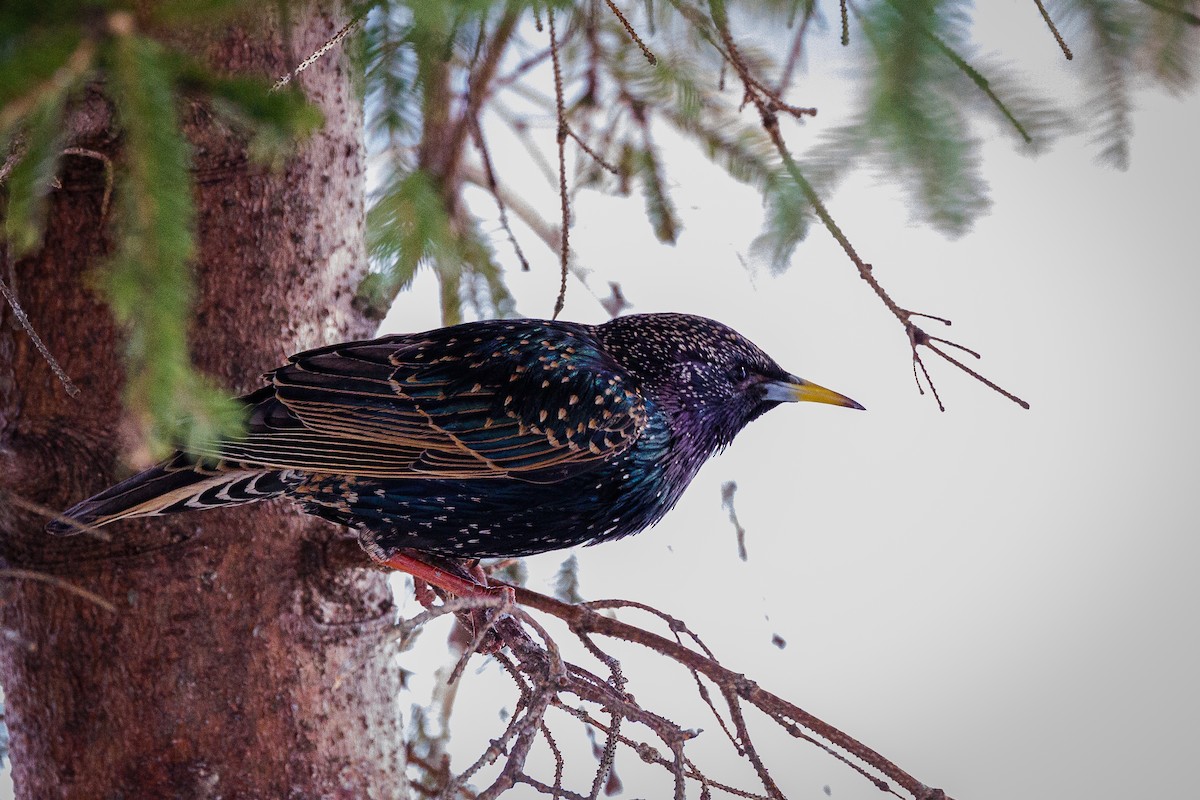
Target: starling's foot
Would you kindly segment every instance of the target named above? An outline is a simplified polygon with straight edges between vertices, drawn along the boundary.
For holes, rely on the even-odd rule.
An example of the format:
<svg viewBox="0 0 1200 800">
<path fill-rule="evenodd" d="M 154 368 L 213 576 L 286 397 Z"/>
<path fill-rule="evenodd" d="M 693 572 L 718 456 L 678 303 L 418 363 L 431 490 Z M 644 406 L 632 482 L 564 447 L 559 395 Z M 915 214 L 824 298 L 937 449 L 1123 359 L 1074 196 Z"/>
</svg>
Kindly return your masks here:
<svg viewBox="0 0 1200 800">
<path fill-rule="evenodd" d="M 438 564 L 431 563 L 428 556 L 421 558 L 404 551 L 399 551 L 378 563 L 383 566 L 408 574 L 451 595 L 459 597 L 502 597 L 511 602 L 515 602 L 515 594 L 511 587 L 503 585 L 490 585 L 487 576 L 479 566 L 477 561 L 468 566 L 460 561 L 445 560 Z"/>
<path fill-rule="evenodd" d="M 508 585 L 493 583 L 490 572 L 486 571 L 477 558 L 461 564 L 479 584 L 487 596 L 498 596 L 503 598 L 507 603 L 515 605 L 516 601 L 516 593 L 514 588 Z"/>
<path fill-rule="evenodd" d="M 423 558 L 401 551 L 380 562 L 384 566 L 413 576 L 416 599 L 426 608 L 433 607 L 437 598 L 434 587 L 446 595 L 461 597 L 498 597 L 510 604 L 515 604 L 515 591 L 508 585 L 489 585 L 488 577 L 476 560 L 468 563 L 448 559 L 437 565 Z M 480 653 L 486 655 L 497 652 L 505 645 L 493 626 L 497 609 L 490 607 L 478 607 L 460 611 L 455 614 L 466 633 L 474 640 L 478 631 L 487 630 L 477 648 Z"/>
</svg>

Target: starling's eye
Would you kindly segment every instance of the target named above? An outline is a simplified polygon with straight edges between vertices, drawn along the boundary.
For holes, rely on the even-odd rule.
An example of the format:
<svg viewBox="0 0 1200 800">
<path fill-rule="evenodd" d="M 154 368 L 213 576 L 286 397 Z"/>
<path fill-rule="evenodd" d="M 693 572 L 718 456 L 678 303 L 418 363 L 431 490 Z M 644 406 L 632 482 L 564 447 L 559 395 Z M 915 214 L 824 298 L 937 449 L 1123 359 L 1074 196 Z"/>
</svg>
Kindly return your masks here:
<svg viewBox="0 0 1200 800">
<path fill-rule="evenodd" d="M 746 380 L 749 376 L 749 370 L 747 366 L 743 364 L 739 364 L 732 369 L 729 374 L 734 383 L 740 383 Z"/>
</svg>

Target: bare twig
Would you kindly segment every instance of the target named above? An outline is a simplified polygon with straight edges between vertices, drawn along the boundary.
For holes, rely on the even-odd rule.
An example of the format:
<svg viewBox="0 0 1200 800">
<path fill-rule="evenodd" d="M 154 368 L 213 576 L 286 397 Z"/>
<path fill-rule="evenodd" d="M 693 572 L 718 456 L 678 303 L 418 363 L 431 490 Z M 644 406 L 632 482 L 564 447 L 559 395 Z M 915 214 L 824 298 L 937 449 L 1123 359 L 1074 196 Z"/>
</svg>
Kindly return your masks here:
<svg viewBox="0 0 1200 800">
<path fill-rule="evenodd" d="M 0 248 L 8 282 L 0 274 L 0 292 L 11 307 L 18 321 L 32 341 L 35 347 L 64 387 L 70 397 L 77 397 L 80 392 L 57 360 L 51 353 L 33 326 L 19 301 L 16 284 L 16 274 L 9 245 L 0 234 Z M 9 153 L 0 169 L 0 184 L 4 184 L 15 165 L 24 156 L 25 146 L 21 139 L 11 146 Z M 86 150 L 87 154 L 100 158 L 106 165 L 107 184 L 102 205 L 102 217 L 107 207 L 107 203 L 112 186 L 112 162 L 101 154 Z M 63 152 L 70 153 L 81 148 L 68 148 Z"/>
<path fill-rule="evenodd" d="M 787 58 L 781 71 L 776 90 L 777 94 L 782 97 L 786 92 L 791 83 L 794 72 L 800 60 L 803 48 L 803 42 L 813 15 L 807 12 L 795 32 Z"/>
<path fill-rule="evenodd" d="M 552 317 L 556 319 L 564 308 L 567 285 L 569 257 L 569 233 L 570 211 L 567 186 L 565 158 L 565 144 L 569 129 L 566 119 L 563 84 L 559 54 L 559 47 L 556 35 L 554 10 L 552 6 L 547 8 L 547 15 L 554 76 L 557 126 L 556 137 L 558 153 L 558 166 L 561 213 L 560 246 L 560 286 Z"/>
<path fill-rule="evenodd" d="M 492 90 L 492 84 L 501 58 L 512 35 L 519 17 L 518 12 L 510 6 L 500 18 L 487 46 L 485 55 L 468 76 L 466 103 L 458 119 L 451 125 L 445 142 L 439 144 L 440 151 L 445 154 L 444 162 L 437 168 L 447 187 L 457 182 L 466 137 L 474 126 L 478 126 L 482 107 Z"/>
<path fill-rule="evenodd" d="M 363 11 L 354 17 L 320 47 L 294 69 L 279 78 L 268 92 L 273 93 L 279 91 L 301 73 L 322 57 L 330 50 L 336 46 L 347 36 L 365 19 L 366 11 Z"/>
<path fill-rule="evenodd" d="M 938 342 L 962 351 L 978 359 L 982 359 L 981 354 L 974 350 L 956 342 L 946 339 L 926 334 L 926 338 L 927 342 Z"/>
<path fill-rule="evenodd" d="M 735 750 L 752 764 L 765 794 L 714 781 L 688 759 L 683 746 L 697 734 L 643 708 L 620 688 L 619 664 L 592 641 L 589 649 L 615 674 L 606 682 L 579 666 L 564 662 L 555 643 L 528 613 L 499 597 L 450 598 L 401 624 L 398 629 L 409 633 L 439 615 L 489 607 L 495 613 L 495 630 L 516 659 L 500 651 L 493 657 L 512 678 L 520 694 L 513 714 L 504 730 L 466 770 L 454 776 L 432 763 L 425 764 L 426 777 L 437 781 L 437 788 L 422 787 L 423 793 L 449 799 L 463 794 L 465 782 L 486 764 L 505 758 L 500 773 L 478 798 L 496 798 L 519 782 L 551 797 L 595 800 L 604 784 L 618 746 L 630 747 L 645 762 L 659 765 L 673 776 L 676 798 L 684 798 L 686 781 L 699 783 L 704 798 L 717 789 L 738 797 L 774 800 L 784 797 L 768 771 L 767 762 L 755 747 L 743 705 L 753 705 L 792 736 L 815 745 L 862 774 L 880 788 L 894 794 L 893 785 L 904 789 L 920 800 L 941 800 L 946 795 L 923 785 L 874 751 L 720 664 L 709 648 L 681 621 L 642 603 L 609 599 L 575 606 L 520 587 L 496 584 L 510 589 L 520 603 L 561 619 L 582 642 L 596 635 L 621 639 L 646 647 L 688 668 L 698 680 L 700 674 L 717 686 L 726 702 L 733 729 L 728 733 Z M 606 736 L 589 795 L 579 794 L 562 786 L 563 757 L 544 720 L 550 707 L 561 709 Z M 553 786 L 535 778 L 524 767 L 531 747 L 535 740 L 546 741 L 556 764 Z M 671 629 L 675 642 L 599 612 L 628 608 L 652 614 Z M 665 745 L 670 755 L 621 731 L 623 719 L 645 726 Z M 562 695 L 567 692 L 607 713 L 611 720 L 604 724 L 594 714 L 563 702 Z M 700 650 L 684 645 L 681 636 L 687 636 Z"/>
<path fill-rule="evenodd" d="M 1045 22 L 1055 39 L 1067 60 L 1073 59 L 1073 54 L 1045 7 L 1042 0 L 1034 0 L 1035 3 Z"/>
<path fill-rule="evenodd" d="M 895 791 L 881 778 L 868 772 L 862 765 L 852 760 L 842 753 L 810 735 L 801 728 L 785 717 L 772 715 L 772 719 L 791 736 L 815 746 L 823 752 L 841 762 L 856 772 L 870 782 L 879 790 L 896 796 Z"/>
<path fill-rule="evenodd" d="M 483 767 L 495 761 L 504 751 L 507 744 L 516 734 L 516 728 L 521 723 L 523 715 L 528 707 L 531 696 L 530 685 L 516 664 L 503 653 L 497 653 L 493 656 L 515 683 L 520 693 L 515 709 L 505 729 L 500 736 L 492 740 L 483 754 L 464 771 L 450 780 L 442 794 L 446 795 L 454 787 L 460 787 Z"/>
<path fill-rule="evenodd" d="M 563 792 L 563 788 L 562 781 L 565 763 L 561 753 L 555 741 L 548 728 L 543 724 L 541 727 L 541 732 L 548 745 L 551 750 L 555 760 L 555 765 L 554 782 L 552 791 L 556 796 L 560 796 Z"/>
<path fill-rule="evenodd" d="M 681 620 L 643 603 L 625 600 L 602 600 L 585 604 L 593 610 L 627 608 L 641 611 L 656 617 L 665 623 L 678 644 L 683 645 L 681 634 L 685 634 L 710 659 L 716 660 L 716 656 L 700 637 L 696 634 Z M 707 687 L 696 670 L 689 669 L 694 681 L 699 695 L 717 721 L 726 737 L 739 755 L 744 755 L 743 747 L 713 702 Z"/>
<path fill-rule="evenodd" d="M 925 375 L 940 409 L 945 410 L 917 348 L 924 347 L 1007 398 L 1028 410 L 1029 403 L 980 375 L 932 344 L 928 336 L 911 321 L 914 313 L 902 307 L 893 300 L 874 276 L 871 266 L 860 257 L 846 235 L 837 224 L 810 182 L 805 178 L 787 147 L 780 130 L 775 99 L 762 93 L 761 82 L 753 74 L 737 48 L 729 29 L 723 0 L 711 0 L 712 18 L 724 47 L 722 52 L 743 82 L 746 102 L 752 103 L 759 112 L 761 123 L 775 147 L 785 168 L 825 227 L 841 246 L 857 269 L 860 276 L 904 327 L 909 342 L 914 363 Z M 941 321 L 946 320 L 921 314 Z"/>
<path fill-rule="evenodd" d="M 481 158 L 487 186 L 486 187 L 496 203 L 502 228 L 505 232 L 523 271 L 530 271 L 530 265 L 510 225 L 505 203 L 499 192 L 499 187 L 489 150 L 484 139 L 481 127 L 476 119 L 473 125 L 473 137 Z"/>
<path fill-rule="evenodd" d="M 66 147 L 62 152 L 66 155 L 74 155 L 93 159 L 101 162 L 105 172 L 105 188 L 102 196 L 101 209 L 101 220 L 106 217 L 115 181 L 114 166 L 111 158 L 105 154 L 98 151 L 80 147 Z"/>
<path fill-rule="evenodd" d="M 816 116 L 817 109 L 809 107 L 800 107 L 785 102 L 779 94 L 751 71 L 741 54 L 740 49 L 729 32 L 727 14 L 724 0 L 711 0 L 710 4 L 713 20 L 717 27 L 723 47 L 713 44 L 737 73 L 745 89 L 745 101 L 764 104 L 773 112 L 784 112 L 799 120 L 806 116 Z"/>
<path fill-rule="evenodd" d="M 650 50 L 641 38 L 623 13 L 615 4 L 612 0 L 606 0 L 606 3 L 611 12 L 616 16 L 631 38 L 638 46 L 649 63 L 652 66 L 657 64 L 657 58 Z"/>
<path fill-rule="evenodd" d="M 943 324 L 948 327 L 952 326 L 952 321 L 946 318 L 922 312 L 909 311 L 909 317 L 918 317 L 932 320 Z"/>
<path fill-rule="evenodd" d="M 925 380 L 940 411 L 945 411 L 945 406 L 942 401 L 930 374 L 919 352 L 913 335 L 916 329 L 909 329 L 914 380 L 920 394 L 925 395 L 917 372 L 918 367 Z"/>
<path fill-rule="evenodd" d="M 582 150 L 586 153 L 598 164 L 606 170 L 614 175 L 619 175 L 619 170 L 601 156 L 591 147 L 569 126 L 567 126 L 568 135 L 575 140 Z"/>
<path fill-rule="evenodd" d="M 61 383 L 69 396 L 78 397 L 80 391 L 57 360 L 49 350 L 33 326 L 26 313 L 22 307 L 16 294 L 0 276 L 0 291 L 11 308 L 18 321 L 32 341 L 35 347 Z M 4 252 L 4 259 L 7 263 L 11 257 L 9 248 L 6 242 L 0 242 Z"/>
<path fill-rule="evenodd" d="M 589 795 L 590 800 L 595 800 L 611 774 L 619 741 L 620 726 L 624 716 L 616 709 L 612 709 L 610 715 L 611 722 L 605 738 L 605 743 L 599 759 L 598 767 L 593 778 L 593 783 Z"/>
<path fill-rule="evenodd" d="M 728 688 L 739 698 L 757 707 L 773 718 L 788 719 L 808 732 L 867 765 L 920 800 L 933 800 L 946 797 L 941 791 L 924 785 L 889 760 L 852 737 L 785 700 L 763 689 L 743 675 L 733 672 L 710 657 L 653 633 L 597 613 L 593 608 L 598 604 L 570 605 L 522 587 L 513 587 L 518 603 L 545 612 L 566 622 L 573 631 L 581 631 L 617 638 L 644 646 L 703 674 L 724 690 Z"/>
<path fill-rule="evenodd" d="M 530 691 L 531 698 L 521 722 L 515 726 L 516 737 L 501 772 L 490 786 L 478 795 L 479 800 L 493 800 L 518 782 L 523 774 L 526 757 L 540 729 L 545 712 L 557 694 L 559 682 L 567 673 L 554 642 L 527 613 L 517 610 L 521 621 L 537 630 L 547 649 L 543 652 L 548 658 L 542 661 L 541 670 L 543 678 Z M 552 11 L 547 14 L 552 19 Z"/>
<path fill-rule="evenodd" d="M 113 603 L 95 593 L 64 580 L 56 576 L 30 570 L 15 568 L 2 568 L 0 572 L 0 579 L 8 579 L 31 580 L 47 584 L 82 598 L 112 613 L 117 613 L 118 609 Z"/>
<path fill-rule="evenodd" d="M 683 799 L 681 779 L 696 780 L 703 788 L 715 788 L 734 796 L 756 800 L 767 800 L 766 796 L 751 792 L 711 779 L 698 769 L 694 763 L 683 754 L 683 746 L 687 741 L 695 736 L 697 732 L 676 730 L 678 734 L 664 740 L 673 753 L 673 759 L 667 759 L 650 744 L 637 741 L 621 734 L 616 737 L 620 744 L 630 748 L 645 762 L 658 765 L 671 772 L 679 779 L 676 783 L 676 798 Z M 582 711 L 556 701 L 555 706 L 589 726 L 606 733 L 608 729 L 602 721 Z"/>
<path fill-rule="evenodd" d="M 742 712 L 740 699 L 732 687 L 724 684 L 721 689 L 734 724 L 738 740 L 745 757 L 750 761 L 769 796 L 774 800 L 785 800 L 783 793 L 771 777 L 767 768 L 754 746 Z"/>
<path fill-rule="evenodd" d="M 519 63 L 508 73 L 496 79 L 493 83 L 494 88 L 504 88 L 515 83 L 546 60 L 551 57 L 550 49 L 546 48 L 525 59 Z"/>
<path fill-rule="evenodd" d="M 1029 403 L 1005 389 L 936 346 L 933 342 L 940 341 L 927 336 L 923 345 L 931 351 L 988 387 L 1026 409 L 1030 408 Z M 968 349 L 953 343 L 949 343 L 960 349 Z"/>
<path fill-rule="evenodd" d="M 499 606 L 490 610 L 483 625 L 474 631 L 473 639 L 465 649 L 446 681 L 447 684 L 453 684 L 458 681 L 471 655 L 479 651 L 484 642 L 492 632 L 501 615 L 512 609 L 507 603 L 503 603 Z"/>
</svg>

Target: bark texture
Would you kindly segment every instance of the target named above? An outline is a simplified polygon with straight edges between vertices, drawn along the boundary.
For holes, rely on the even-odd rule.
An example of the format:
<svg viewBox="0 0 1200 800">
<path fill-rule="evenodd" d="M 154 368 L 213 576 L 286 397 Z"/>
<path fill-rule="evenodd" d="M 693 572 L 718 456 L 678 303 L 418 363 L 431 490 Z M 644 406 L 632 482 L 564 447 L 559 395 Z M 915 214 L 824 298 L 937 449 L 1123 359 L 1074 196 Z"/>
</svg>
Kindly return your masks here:
<svg viewBox="0 0 1200 800">
<path fill-rule="evenodd" d="M 116 614 L 48 582 L 0 579 L 0 680 L 7 694 L 13 774 L 18 798 L 406 797 L 399 703 L 402 674 L 389 633 L 393 610 L 385 578 L 373 570 L 331 568 L 324 555 L 345 532 L 278 503 L 115 524 L 107 541 L 88 535 L 56 540 L 43 533 L 44 520 L 0 494 L 0 554 L 8 564 L 86 588 L 117 605 Z M 193 145 L 200 244 L 193 348 L 199 365 L 236 394 L 254 387 L 259 374 L 299 349 L 370 334 L 370 327 L 350 304 L 366 263 L 362 238 L 364 161 L 360 104 L 346 53 L 337 47 L 299 77 L 300 85 L 325 114 L 326 126 L 276 175 L 247 162 L 242 141 L 198 104 L 183 110 Z M 42 251 L 14 265 L 14 286 L 39 333 L 83 392 L 69 398 L 5 306 L 0 317 L 0 489 L 57 510 L 119 479 L 122 367 L 120 335 L 86 280 L 112 247 L 102 215 L 103 168 L 96 160 L 68 155 L 54 193 L 48 235 Z M 276 76 L 287 70 L 278 31 L 267 24 L 185 35 L 190 49 L 222 69 Z M 71 143 L 119 158 L 120 142 L 102 93 L 91 91 L 72 114 Z M 340 14 L 295 10 L 294 48 L 300 58 L 313 51 L 346 21 Z"/>
</svg>

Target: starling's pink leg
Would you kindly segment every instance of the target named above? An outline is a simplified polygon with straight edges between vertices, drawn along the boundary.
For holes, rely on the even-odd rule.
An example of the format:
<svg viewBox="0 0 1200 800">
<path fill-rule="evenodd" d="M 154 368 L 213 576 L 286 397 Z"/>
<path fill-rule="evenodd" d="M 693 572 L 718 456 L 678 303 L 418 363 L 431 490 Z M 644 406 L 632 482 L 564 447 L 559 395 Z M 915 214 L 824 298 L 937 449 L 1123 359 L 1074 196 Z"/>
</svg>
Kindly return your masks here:
<svg viewBox="0 0 1200 800">
<path fill-rule="evenodd" d="M 485 583 L 472 581 L 410 555 L 400 552 L 379 563 L 384 566 L 405 573 L 458 597 L 494 597 L 498 595 L 506 597 L 511 603 L 514 599 L 512 589 L 506 586 L 489 586 Z"/>
</svg>

